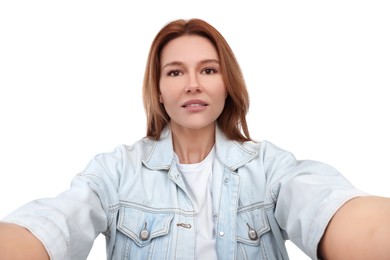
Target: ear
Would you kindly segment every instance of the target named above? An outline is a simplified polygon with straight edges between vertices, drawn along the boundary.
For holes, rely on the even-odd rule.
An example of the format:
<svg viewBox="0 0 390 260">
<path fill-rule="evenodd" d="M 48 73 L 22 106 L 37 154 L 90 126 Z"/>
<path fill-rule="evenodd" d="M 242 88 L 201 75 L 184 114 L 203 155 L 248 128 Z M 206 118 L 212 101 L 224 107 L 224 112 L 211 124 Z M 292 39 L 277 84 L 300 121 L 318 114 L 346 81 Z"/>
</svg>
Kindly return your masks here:
<svg viewBox="0 0 390 260">
<path fill-rule="evenodd" d="M 159 98 L 160 103 L 164 103 L 162 95 L 160 93 Z"/>
</svg>

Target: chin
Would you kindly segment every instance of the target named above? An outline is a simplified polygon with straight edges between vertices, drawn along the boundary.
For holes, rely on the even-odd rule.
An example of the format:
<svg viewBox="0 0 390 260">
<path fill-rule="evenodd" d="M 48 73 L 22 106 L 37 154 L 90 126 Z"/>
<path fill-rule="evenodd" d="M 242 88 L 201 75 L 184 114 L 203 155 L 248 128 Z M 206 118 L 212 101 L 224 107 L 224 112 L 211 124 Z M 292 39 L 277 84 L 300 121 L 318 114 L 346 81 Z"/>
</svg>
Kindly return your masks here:
<svg viewBox="0 0 390 260">
<path fill-rule="evenodd" d="M 182 124 L 177 124 L 176 122 L 177 127 L 186 129 L 191 130 L 201 130 L 207 128 L 216 124 L 216 121 L 211 121 L 213 122 L 206 122 L 202 123 L 198 122 L 190 123 L 191 122 L 186 122 Z"/>
</svg>

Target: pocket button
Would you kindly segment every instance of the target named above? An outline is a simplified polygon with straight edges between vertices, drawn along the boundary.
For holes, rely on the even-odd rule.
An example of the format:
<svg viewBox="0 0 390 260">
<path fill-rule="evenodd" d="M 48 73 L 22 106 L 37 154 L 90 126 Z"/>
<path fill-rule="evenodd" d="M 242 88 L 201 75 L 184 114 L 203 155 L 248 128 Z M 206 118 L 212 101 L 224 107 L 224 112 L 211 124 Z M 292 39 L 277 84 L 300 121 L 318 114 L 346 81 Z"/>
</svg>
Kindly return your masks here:
<svg viewBox="0 0 390 260">
<path fill-rule="evenodd" d="M 149 234 L 148 230 L 144 230 L 146 229 L 142 230 L 140 233 L 140 236 L 141 240 L 145 241 L 149 238 Z"/>
<path fill-rule="evenodd" d="M 257 232 L 254 230 L 253 229 L 249 229 L 248 233 L 248 237 L 252 240 L 257 240 L 258 238 Z"/>
</svg>

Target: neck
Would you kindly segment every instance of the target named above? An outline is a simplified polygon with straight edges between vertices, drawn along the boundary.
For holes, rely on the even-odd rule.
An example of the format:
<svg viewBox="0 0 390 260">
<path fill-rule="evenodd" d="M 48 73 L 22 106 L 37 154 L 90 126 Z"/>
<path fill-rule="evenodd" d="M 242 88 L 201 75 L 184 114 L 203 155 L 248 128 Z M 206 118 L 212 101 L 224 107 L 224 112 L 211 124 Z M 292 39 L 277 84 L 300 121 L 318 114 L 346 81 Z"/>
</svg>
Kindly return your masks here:
<svg viewBox="0 0 390 260">
<path fill-rule="evenodd" d="M 211 124 L 211 125 L 201 129 L 191 129 L 183 128 L 179 126 L 175 125 L 171 125 L 172 136 L 173 140 L 173 148 L 178 157 L 181 164 L 189 164 L 201 162 L 202 160 L 206 158 L 209 153 L 214 145 L 215 141 L 215 124 Z"/>
</svg>

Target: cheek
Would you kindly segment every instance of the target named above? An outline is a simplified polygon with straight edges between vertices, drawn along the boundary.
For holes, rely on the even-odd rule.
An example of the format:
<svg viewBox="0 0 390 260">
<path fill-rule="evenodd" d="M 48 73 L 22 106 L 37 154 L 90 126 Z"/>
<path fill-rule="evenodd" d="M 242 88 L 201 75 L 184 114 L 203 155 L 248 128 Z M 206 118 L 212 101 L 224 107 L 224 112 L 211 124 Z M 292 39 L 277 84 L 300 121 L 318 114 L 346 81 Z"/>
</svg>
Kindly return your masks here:
<svg viewBox="0 0 390 260">
<path fill-rule="evenodd" d="M 160 84 L 159 91 L 160 89 L 160 102 L 166 104 L 173 103 L 177 102 L 182 94 L 182 89 L 179 84 L 176 83 L 178 82 L 166 82 L 163 80 Z"/>
<path fill-rule="evenodd" d="M 160 103 L 162 103 L 166 111 L 172 111 L 172 109 L 174 109 L 177 103 L 177 99 L 175 95 L 174 94 L 169 92 L 170 93 L 162 92 L 160 95 Z"/>
<path fill-rule="evenodd" d="M 166 89 L 165 84 L 163 84 L 160 80 L 159 86 L 159 90 L 160 94 L 159 95 L 159 99 L 160 103 L 165 103 L 167 100 Z"/>
<path fill-rule="evenodd" d="M 227 98 L 228 94 L 228 92 L 225 86 L 223 84 L 219 89 L 218 87 L 218 91 L 217 95 L 222 98 L 220 99 L 223 100 L 221 99 L 225 100 Z"/>
<path fill-rule="evenodd" d="M 166 101 L 169 97 L 173 91 L 172 90 L 174 89 L 174 85 L 170 82 L 166 80 L 162 79 L 161 79 L 159 83 L 159 88 L 160 96 Z"/>
</svg>

